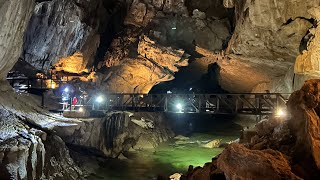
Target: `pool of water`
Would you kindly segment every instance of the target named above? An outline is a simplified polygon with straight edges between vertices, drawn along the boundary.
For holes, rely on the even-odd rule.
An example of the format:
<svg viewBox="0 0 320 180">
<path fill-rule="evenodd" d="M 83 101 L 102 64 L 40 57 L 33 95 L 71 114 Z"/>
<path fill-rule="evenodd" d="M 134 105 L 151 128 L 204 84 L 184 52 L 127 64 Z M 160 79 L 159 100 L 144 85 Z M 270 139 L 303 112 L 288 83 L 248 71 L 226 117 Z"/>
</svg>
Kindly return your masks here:
<svg viewBox="0 0 320 180">
<path fill-rule="evenodd" d="M 203 166 L 206 162 L 210 162 L 212 158 L 222 152 L 224 148 L 213 148 L 211 149 L 202 147 L 202 145 L 209 141 L 216 139 L 222 139 L 222 143 L 228 142 L 238 138 L 238 134 L 234 132 L 226 133 L 228 132 L 219 133 L 195 133 L 190 136 L 190 139 L 181 144 L 175 144 L 176 140 L 171 140 L 158 146 L 154 152 L 146 151 L 136 151 L 129 154 L 127 160 L 110 160 L 101 164 L 97 174 L 90 177 L 87 179 L 94 180 L 99 180 L 103 179 L 114 180 L 147 180 L 156 179 L 160 175 L 166 177 L 176 172 L 185 173 L 190 165 L 197 166 Z"/>
</svg>

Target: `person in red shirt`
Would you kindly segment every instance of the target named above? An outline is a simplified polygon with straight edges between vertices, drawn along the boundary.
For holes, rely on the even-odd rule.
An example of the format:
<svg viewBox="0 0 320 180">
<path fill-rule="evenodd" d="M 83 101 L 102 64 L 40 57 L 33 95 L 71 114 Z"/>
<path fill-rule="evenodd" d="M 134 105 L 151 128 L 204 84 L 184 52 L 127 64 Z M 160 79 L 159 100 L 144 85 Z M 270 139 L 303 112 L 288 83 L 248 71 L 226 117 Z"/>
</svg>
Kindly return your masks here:
<svg viewBox="0 0 320 180">
<path fill-rule="evenodd" d="M 75 105 L 77 105 L 77 97 L 73 97 L 72 102 L 72 109 L 74 110 L 75 109 Z"/>
</svg>

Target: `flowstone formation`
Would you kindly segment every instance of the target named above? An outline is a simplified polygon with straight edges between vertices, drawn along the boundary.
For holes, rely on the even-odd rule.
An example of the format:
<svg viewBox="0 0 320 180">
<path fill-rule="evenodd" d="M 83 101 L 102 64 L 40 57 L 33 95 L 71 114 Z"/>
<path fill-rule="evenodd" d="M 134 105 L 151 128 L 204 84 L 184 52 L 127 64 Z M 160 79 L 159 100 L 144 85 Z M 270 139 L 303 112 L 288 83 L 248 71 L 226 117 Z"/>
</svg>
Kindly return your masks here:
<svg viewBox="0 0 320 180">
<path fill-rule="evenodd" d="M 319 143 L 320 139 L 319 134 L 319 102 L 320 80 L 308 80 L 300 90 L 293 93 L 290 98 L 287 105 L 291 116 L 289 120 L 285 120 L 277 118 L 272 118 L 268 120 L 264 120 L 257 124 L 254 129 L 255 133 L 244 133 L 242 140 L 242 144 L 231 144 L 219 155 L 213 159 L 211 163 L 207 163 L 203 168 L 189 168 L 189 172 L 180 179 L 210 179 L 219 177 L 229 179 L 318 179 L 320 176 L 320 150 Z"/>
</svg>

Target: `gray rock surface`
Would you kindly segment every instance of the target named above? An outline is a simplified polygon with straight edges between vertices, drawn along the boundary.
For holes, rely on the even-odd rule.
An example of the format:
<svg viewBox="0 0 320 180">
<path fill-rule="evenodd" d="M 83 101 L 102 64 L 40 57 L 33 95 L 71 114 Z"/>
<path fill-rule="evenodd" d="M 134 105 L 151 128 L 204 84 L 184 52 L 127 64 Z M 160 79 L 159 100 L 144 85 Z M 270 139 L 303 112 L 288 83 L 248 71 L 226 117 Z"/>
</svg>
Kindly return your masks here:
<svg viewBox="0 0 320 180">
<path fill-rule="evenodd" d="M 13 1 L 11 0 L 1 0 L 0 3 L 0 63 L 0 81 L 4 80 L 7 74 L 18 60 L 19 54 L 20 56 L 23 40 L 23 35 L 30 17 L 32 15 L 32 11 L 34 7 L 34 0 Z"/>
<path fill-rule="evenodd" d="M 61 58 L 71 56 L 77 52 L 82 54 L 82 61 L 80 62 L 84 68 L 91 68 L 94 64 L 95 57 L 98 56 L 99 51 L 106 51 L 105 47 L 109 42 L 99 42 L 105 32 L 112 38 L 115 29 L 120 25 L 122 21 L 114 22 L 114 14 L 122 10 L 125 6 L 123 0 L 113 0 L 109 1 L 95 0 L 83 1 L 85 0 L 54 0 L 52 1 L 44 1 L 37 4 L 27 29 L 23 51 L 21 58 L 39 70 L 48 71 L 52 65 L 55 65 Z M 122 17 L 120 15 L 116 17 Z M 77 74 L 79 71 L 75 71 Z"/>
<path fill-rule="evenodd" d="M 0 95 L 0 177 L 4 179 L 57 179 L 61 178 L 72 179 L 80 179 L 82 172 L 74 163 L 70 157 L 67 148 L 62 140 L 53 135 L 47 135 L 47 132 L 52 133 L 52 128 L 59 125 L 64 126 L 68 123 L 60 121 L 56 118 L 47 114 L 37 106 L 31 97 L 21 94 L 14 94 L 7 84 L 1 84 Z M 72 126 L 72 122 L 68 126 Z"/>
<path fill-rule="evenodd" d="M 117 157 L 122 153 L 127 151 L 132 148 L 136 150 L 143 150 L 152 149 L 162 142 L 166 141 L 173 136 L 173 134 L 166 125 L 163 115 L 156 113 L 134 113 L 134 114 L 126 112 L 110 112 L 105 118 L 99 119 L 88 119 L 78 123 L 78 127 L 72 131 L 66 129 L 68 128 L 59 127 L 55 128 L 57 132 L 64 140 L 66 142 L 72 145 L 80 146 L 85 148 L 94 149 L 107 157 Z M 153 126 L 149 126 L 151 122 Z M 142 126 L 141 123 L 146 124 Z M 136 121 L 142 121 L 139 123 Z"/>
</svg>

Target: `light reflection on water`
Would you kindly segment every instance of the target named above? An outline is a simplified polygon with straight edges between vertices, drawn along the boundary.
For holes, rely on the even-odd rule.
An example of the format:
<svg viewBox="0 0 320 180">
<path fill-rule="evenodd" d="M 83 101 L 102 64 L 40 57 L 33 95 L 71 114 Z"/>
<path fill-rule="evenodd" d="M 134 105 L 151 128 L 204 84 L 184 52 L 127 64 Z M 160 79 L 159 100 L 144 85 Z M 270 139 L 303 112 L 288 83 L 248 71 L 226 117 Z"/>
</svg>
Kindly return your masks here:
<svg viewBox="0 0 320 180">
<path fill-rule="evenodd" d="M 212 158 L 222 152 L 224 148 L 216 148 L 210 149 L 201 147 L 201 144 L 214 139 L 222 139 L 222 143 L 223 143 L 237 139 L 239 137 L 234 133 L 229 134 L 225 133 L 217 135 L 207 134 L 194 134 L 183 144 L 176 145 L 174 140 L 161 144 L 160 146 L 156 148 L 155 152 L 137 151 L 130 155 L 128 160 L 110 160 L 108 163 L 100 164 L 101 167 L 97 175 L 89 177 L 88 179 L 93 180 L 147 180 L 156 179 L 159 174 L 167 178 L 171 174 L 178 172 L 184 173 L 188 168 L 189 165 L 198 166 L 203 166 L 206 162 L 210 162 Z"/>
</svg>

